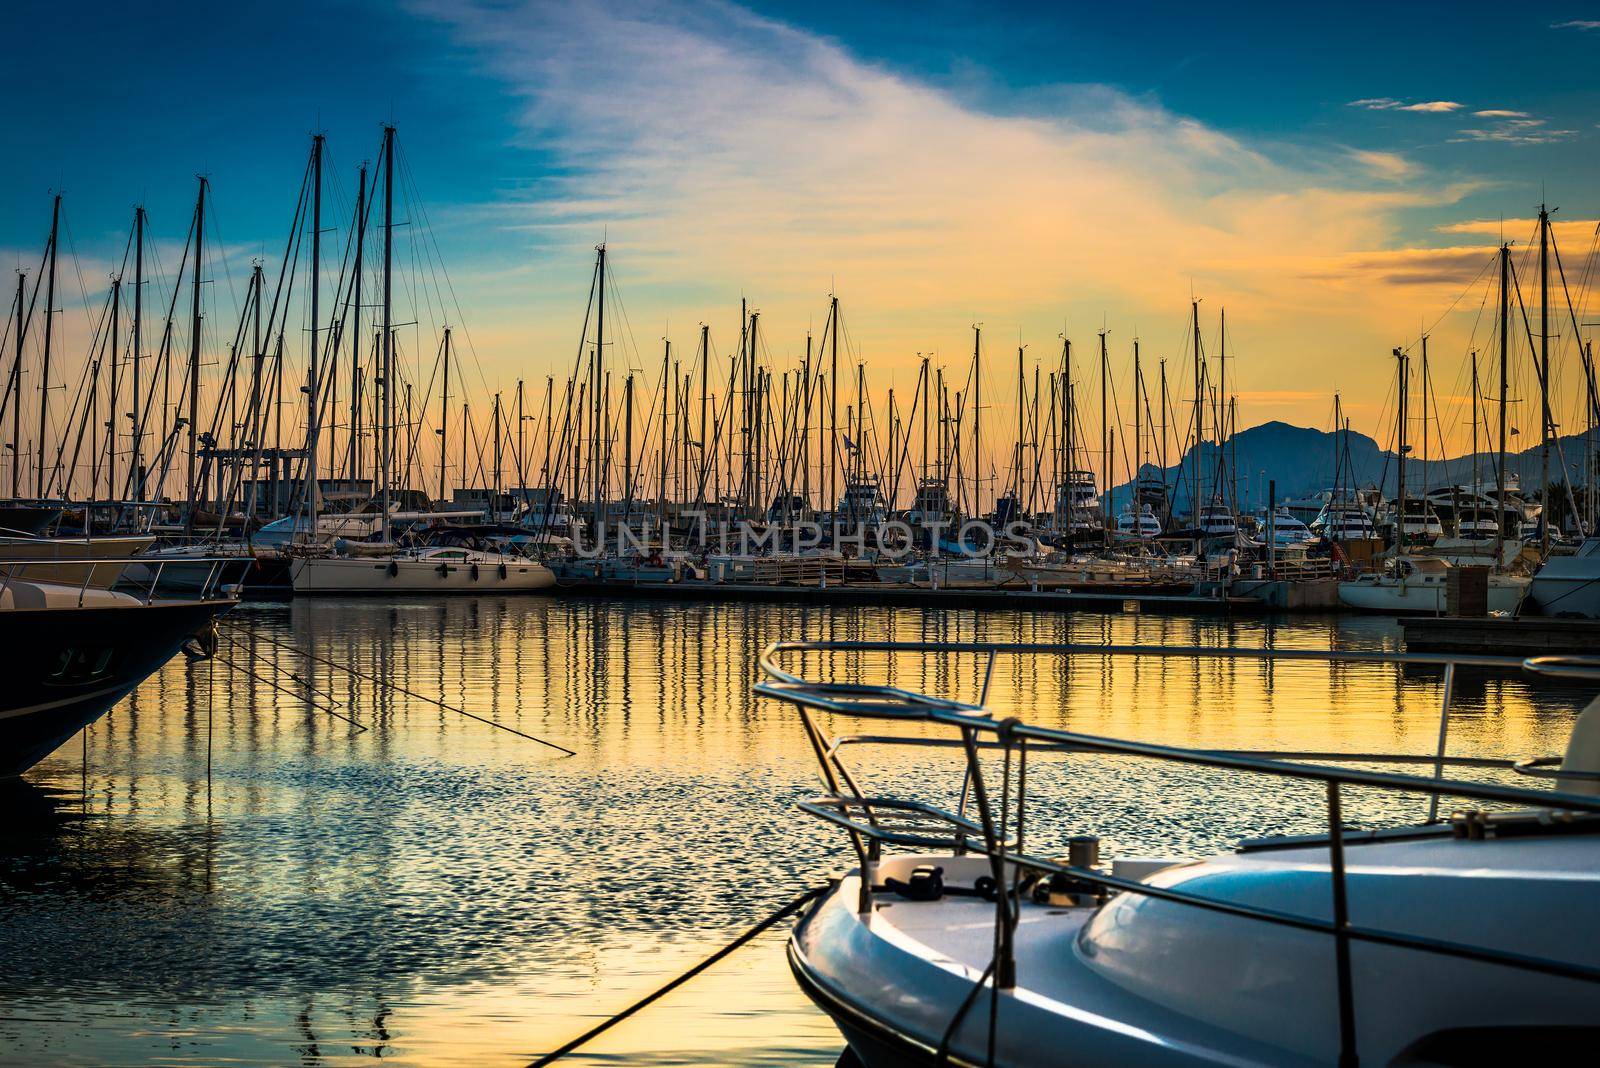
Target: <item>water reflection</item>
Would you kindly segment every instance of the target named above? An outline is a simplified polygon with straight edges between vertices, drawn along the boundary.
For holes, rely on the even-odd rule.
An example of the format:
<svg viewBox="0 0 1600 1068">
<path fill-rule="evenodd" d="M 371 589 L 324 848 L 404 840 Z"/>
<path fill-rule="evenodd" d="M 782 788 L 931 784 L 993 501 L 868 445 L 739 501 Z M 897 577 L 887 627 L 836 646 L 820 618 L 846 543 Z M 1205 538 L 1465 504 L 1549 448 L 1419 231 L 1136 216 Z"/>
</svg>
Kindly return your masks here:
<svg viewBox="0 0 1600 1068">
<path fill-rule="evenodd" d="M 250 606 L 235 615 L 224 664 L 174 661 L 87 734 L 64 747 L 6 796 L 0 850 L 0 1056 L 22 1061 L 342 1064 L 377 1058 L 418 1063 L 521 1063 L 669 974 L 842 859 L 840 843 L 792 809 L 814 787 L 813 761 L 790 712 L 749 694 L 759 650 L 778 637 L 1394 648 L 1398 631 L 1385 621 L 1317 618 L 1279 624 L 1257 619 L 941 612 L 750 605 L 690 606 L 506 597 Z M 1089 731 L 1208 746 L 1430 752 L 1437 736 L 1437 680 L 1366 667 L 1224 661 L 1167 662 L 1092 658 L 999 662 L 990 691 L 994 709 Z M 1092 825 L 1108 835 L 1108 849 L 1214 848 L 1240 836 L 1320 818 L 1320 800 L 1204 772 L 1077 757 L 1036 769 L 1035 786 L 1057 834 Z M 839 1039 L 791 986 L 775 935 L 606 1038 L 592 1056 L 627 1063 L 828 1065 Z M 1515 757 L 1556 750 L 1570 720 L 1571 698 L 1536 706 L 1521 679 L 1461 679 L 1451 751 Z M 971 657 L 864 659 L 838 656 L 831 666 L 945 694 L 975 696 L 982 676 Z M 875 783 L 940 790 L 939 755 L 862 751 Z M 433 699 L 577 750 L 572 759 L 423 699 Z M 1354 814 L 1393 818 L 1393 799 L 1357 797 Z M 420 698 L 377 687 L 343 669 L 397 679 Z"/>
</svg>

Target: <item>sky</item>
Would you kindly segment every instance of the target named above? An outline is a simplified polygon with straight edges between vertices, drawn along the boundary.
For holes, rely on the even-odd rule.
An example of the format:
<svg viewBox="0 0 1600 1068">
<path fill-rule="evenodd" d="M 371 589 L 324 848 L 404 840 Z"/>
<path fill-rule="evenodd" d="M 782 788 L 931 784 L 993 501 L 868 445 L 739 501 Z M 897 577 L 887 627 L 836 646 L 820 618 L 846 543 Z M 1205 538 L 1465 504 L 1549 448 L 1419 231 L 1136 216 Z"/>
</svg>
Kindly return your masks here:
<svg viewBox="0 0 1600 1068">
<path fill-rule="evenodd" d="M 6 6 L 0 40 L 10 77 L 0 140 L 0 257 L 33 269 L 48 229 L 50 194 L 62 191 L 74 264 L 92 304 L 123 250 L 134 203 L 145 203 L 166 264 L 180 252 L 199 174 L 209 177 L 219 249 L 211 300 L 226 315 L 255 257 L 280 256 L 313 131 L 326 134 L 333 201 L 349 205 L 358 163 L 377 158 L 381 123 L 395 123 L 419 208 L 405 207 L 407 226 L 426 226 L 454 291 L 451 312 L 483 392 L 569 372 L 578 345 L 595 246 L 605 241 L 627 320 L 616 366 L 654 367 L 663 336 L 687 352 L 709 322 L 721 356 L 737 347 L 739 300 L 761 310 L 766 349 L 777 366 L 792 366 L 838 293 L 852 355 L 866 361 L 877 387 L 912 388 L 919 353 L 961 368 L 982 323 L 991 396 L 1009 391 L 1016 350 L 1053 367 L 1064 333 L 1087 360 L 1104 328 L 1116 376 L 1126 382 L 1135 337 L 1146 359 L 1186 368 L 1191 298 L 1199 299 L 1206 346 L 1215 355 L 1222 308 L 1241 427 L 1273 419 L 1327 428 L 1337 390 L 1356 428 L 1376 434 L 1391 402 L 1395 346 L 1413 350 L 1428 329 L 1442 423 L 1462 443 L 1467 352 L 1485 347 L 1485 269 L 1503 232 L 1522 257 L 1542 198 L 1553 206 L 1568 279 L 1585 274 L 1600 213 L 1600 17 L 1579 5 L 1408 4 L 1277 5 L 878 3 L 476 2 L 75 5 L 24 0 Z M 1578 361 L 1569 328 L 1556 345 L 1564 427 L 1576 420 Z M 1524 403 L 1530 376 L 1519 368 L 1514 391 Z"/>
</svg>

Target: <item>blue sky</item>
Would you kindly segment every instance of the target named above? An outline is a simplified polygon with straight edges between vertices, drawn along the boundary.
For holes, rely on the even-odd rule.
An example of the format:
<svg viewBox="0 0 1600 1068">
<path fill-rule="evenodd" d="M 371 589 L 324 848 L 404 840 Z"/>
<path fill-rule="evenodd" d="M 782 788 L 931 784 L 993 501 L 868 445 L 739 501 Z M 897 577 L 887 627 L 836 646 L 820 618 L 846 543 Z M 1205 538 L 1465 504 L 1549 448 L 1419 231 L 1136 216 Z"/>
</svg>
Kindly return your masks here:
<svg viewBox="0 0 1600 1068">
<path fill-rule="evenodd" d="M 23 0 L 6 11 L 7 118 L 0 130 L 0 252 L 33 263 L 47 231 L 49 191 L 63 188 L 75 247 L 90 262 L 118 255 L 134 202 L 144 201 L 158 237 L 181 241 L 198 171 L 209 175 L 223 239 L 270 260 L 281 245 L 311 131 L 327 132 L 332 180 L 353 187 L 353 165 L 376 155 L 380 122 L 394 119 L 474 327 L 489 381 L 563 366 L 577 330 L 592 245 L 607 238 L 644 349 L 704 318 L 726 335 L 741 292 L 764 302 L 778 360 L 789 358 L 837 285 L 864 354 L 889 366 L 911 366 L 918 351 L 959 352 L 973 320 L 1045 350 L 1063 327 L 1087 340 L 1100 323 L 1178 351 L 1191 290 L 1228 303 L 1244 349 L 1284 356 L 1243 370 L 1256 401 L 1314 423 L 1334 388 L 1381 399 L 1388 349 L 1450 305 L 1493 240 L 1484 221 L 1530 216 L 1544 186 L 1572 224 L 1599 216 L 1600 29 L 1579 6 L 1439 4 L 1254 5 L 1204 11 L 1178 4 L 775 3 L 699 5 L 650 0 L 603 5 L 417 0 L 410 4 L 65 5 Z"/>
</svg>

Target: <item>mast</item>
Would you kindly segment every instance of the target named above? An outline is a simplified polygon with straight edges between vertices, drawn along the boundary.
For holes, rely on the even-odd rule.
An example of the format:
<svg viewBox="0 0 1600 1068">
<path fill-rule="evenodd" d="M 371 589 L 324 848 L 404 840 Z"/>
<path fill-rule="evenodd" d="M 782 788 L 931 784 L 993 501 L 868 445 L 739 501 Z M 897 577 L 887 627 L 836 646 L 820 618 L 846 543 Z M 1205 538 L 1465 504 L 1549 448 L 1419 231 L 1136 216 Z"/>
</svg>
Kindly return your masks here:
<svg viewBox="0 0 1600 1068">
<path fill-rule="evenodd" d="M 1471 356 L 1472 396 L 1471 400 L 1472 420 L 1472 479 L 1474 536 L 1476 536 L 1476 526 L 1478 518 L 1479 504 L 1478 419 L 1479 385 L 1477 351 L 1473 349 Z M 1460 518 L 1457 514 L 1456 519 L 1458 536 L 1460 533 Z"/>
<path fill-rule="evenodd" d="M 196 457 L 198 442 L 198 380 L 200 369 L 201 327 L 202 323 L 201 300 L 204 205 L 207 180 L 203 176 L 199 180 L 195 219 L 195 254 L 193 262 L 191 304 L 191 339 L 189 365 L 188 450 L 186 483 L 187 507 L 185 518 L 185 535 L 192 535 L 200 488 L 196 482 Z"/>
<path fill-rule="evenodd" d="M 122 277 L 120 272 L 113 282 L 110 332 L 107 347 L 109 355 L 109 385 L 106 427 L 107 433 L 106 471 L 107 501 L 113 499 L 116 493 L 115 463 L 118 384 L 118 365 Z"/>
<path fill-rule="evenodd" d="M 135 209 L 135 275 L 131 345 L 132 349 L 131 410 L 133 439 L 131 447 L 130 476 L 133 482 L 135 501 L 142 501 L 144 485 L 141 451 L 143 427 L 143 419 L 140 398 L 140 367 L 142 360 L 142 318 L 143 258 L 145 209 L 141 205 Z"/>
<path fill-rule="evenodd" d="M 1508 381 L 1509 313 L 1509 275 L 1510 267 L 1509 244 L 1502 244 L 1500 253 L 1499 304 L 1500 332 L 1498 446 L 1496 475 L 1497 489 L 1497 505 L 1495 550 L 1496 566 L 1503 560 L 1506 483 L 1506 449 Z"/>
<path fill-rule="evenodd" d="M 441 411 L 441 423 L 438 432 L 440 441 L 439 480 L 439 501 L 443 504 L 447 499 L 446 479 L 448 448 L 449 384 L 449 372 L 451 357 L 451 328 L 447 326 L 444 331 L 443 342 L 443 361 Z"/>
<path fill-rule="evenodd" d="M 360 411 L 361 407 L 360 370 L 360 349 L 361 333 L 360 318 L 362 302 L 362 277 L 366 215 L 367 167 L 364 161 L 359 170 L 355 222 L 356 231 L 350 306 L 352 321 L 350 334 L 351 344 L 350 478 L 353 486 L 360 474 Z"/>
<path fill-rule="evenodd" d="M 307 382 L 308 414 L 306 452 L 306 499 L 310 515 L 310 530 L 315 533 L 320 502 L 318 459 L 320 440 L 319 368 L 320 358 L 319 334 L 320 302 L 320 268 L 323 136 L 319 134 L 313 136 L 312 156 L 313 186 L 312 243 L 310 270 L 310 351 Z"/>
<path fill-rule="evenodd" d="M 391 478 L 392 456 L 393 400 L 392 267 L 393 257 L 393 225 L 394 125 L 387 124 L 383 127 L 384 187 L 384 227 L 382 317 L 381 382 L 383 403 L 380 451 L 381 505 L 381 541 L 388 542 L 391 538 Z"/>
<path fill-rule="evenodd" d="M 596 340 L 591 362 L 591 404 L 592 408 L 591 431 L 592 450 L 591 455 L 591 481 L 593 497 L 593 517 L 596 539 L 600 538 L 600 528 L 603 521 L 604 473 L 602 469 L 602 440 L 604 417 L 601 377 L 601 368 L 603 360 L 605 299 L 605 266 L 606 248 L 603 242 L 597 249 L 596 280 L 597 307 L 596 318 Z"/>
<path fill-rule="evenodd" d="M 1408 388 L 1409 382 L 1407 359 L 1401 348 L 1394 348 L 1393 354 L 1397 362 L 1398 390 L 1397 425 L 1397 510 L 1396 545 L 1399 552 L 1404 552 L 1406 542 L 1405 533 L 1406 503 L 1406 435 Z"/>
<path fill-rule="evenodd" d="M 1168 413 L 1168 403 L 1169 399 L 1166 375 L 1166 359 L 1160 359 L 1161 423 L 1160 462 L 1163 487 L 1163 504 L 1164 518 L 1170 520 L 1170 502 L 1168 495 L 1166 480 L 1167 465 Z"/>
<path fill-rule="evenodd" d="M 980 432 L 981 414 L 981 325 L 974 325 L 973 377 L 973 483 L 974 497 L 972 505 L 972 514 L 975 518 L 981 512 L 980 498 L 981 494 Z"/>
<path fill-rule="evenodd" d="M 21 384 L 21 369 L 24 353 L 24 300 L 26 276 L 23 270 L 17 269 L 17 282 L 15 341 L 15 359 L 11 373 L 12 431 L 11 497 L 15 501 L 19 496 L 21 457 L 20 417 L 22 405 Z"/>
<path fill-rule="evenodd" d="M 490 523 L 499 522 L 499 509 L 502 480 L 502 422 L 501 417 L 502 403 L 501 394 L 496 392 L 493 399 L 492 414 L 492 423 L 493 445 L 492 449 L 493 467 L 493 475 L 490 504 Z"/>
<path fill-rule="evenodd" d="M 1195 425 L 1193 463 L 1193 489 L 1194 497 L 1190 505 L 1195 527 L 1199 527 L 1200 505 L 1202 490 L 1202 477 L 1200 447 L 1203 440 L 1203 422 L 1204 408 L 1200 325 L 1198 317 L 1198 300 L 1192 300 L 1194 385 L 1195 391 Z"/>
<path fill-rule="evenodd" d="M 1540 323 L 1541 461 L 1541 508 L 1539 525 L 1542 556 L 1548 557 L 1550 548 L 1550 522 L 1552 499 L 1549 484 L 1551 438 L 1553 434 L 1550 394 L 1548 276 L 1549 211 L 1542 203 L 1539 214 Z"/>
<path fill-rule="evenodd" d="M 624 436 L 625 440 L 624 457 L 624 480 L 623 489 L 624 503 L 623 524 L 628 525 L 631 519 L 633 475 L 633 392 L 634 377 L 631 369 L 624 380 Z"/>
<path fill-rule="evenodd" d="M 1016 443 L 1014 451 L 1014 481 L 1013 490 L 1014 500 L 1019 510 L 1022 496 L 1022 476 L 1025 434 L 1024 430 L 1025 388 L 1024 347 L 1019 344 L 1017 351 L 1017 360 Z"/>
<path fill-rule="evenodd" d="M 830 398 L 829 410 L 830 426 L 829 451 L 829 495 L 827 503 L 830 514 L 836 516 L 838 501 L 837 473 L 839 440 L 838 432 L 838 298 L 835 294 L 830 296 L 829 336 L 831 349 L 829 378 Z M 833 525 L 837 533 L 837 521 Z M 702 434 L 704 420 L 702 415 Z"/>
<path fill-rule="evenodd" d="M 1102 477 L 1106 482 L 1102 495 L 1102 525 L 1104 537 L 1109 540 L 1112 526 L 1111 501 L 1112 479 L 1110 452 L 1110 431 L 1108 402 L 1109 384 L 1109 373 L 1106 337 L 1108 332 L 1104 328 L 1099 332 L 1102 387 L 1101 395 L 1102 461 Z"/>
<path fill-rule="evenodd" d="M 663 539 L 662 548 L 666 549 L 666 510 L 668 475 L 668 429 L 669 407 L 676 411 L 676 376 L 671 367 L 671 341 L 664 338 L 664 348 L 662 378 L 662 389 L 663 393 L 661 421 L 660 450 L 658 469 L 658 524 L 661 528 Z"/>
<path fill-rule="evenodd" d="M 53 196 L 52 222 L 48 244 L 49 250 L 43 350 L 40 385 L 38 459 L 38 468 L 36 474 L 36 496 L 42 500 L 45 494 L 45 457 L 47 432 L 49 373 L 52 344 L 55 303 L 54 299 L 56 275 L 59 217 L 61 194 L 57 193 Z"/>
<path fill-rule="evenodd" d="M 1139 340 L 1134 338 L 1134 394 L 1133 398 L 1134 416 L 1135 445 L 1133 453 L 1133 474 L 1130 510 L 1137 516 L 1142 510 L 1136 507 L 1139 503 L 1139 485 L 1143 454 L 1143 430 L 1141 416 L 1141 410 L 1143 399 L 1143 384 L 1140 360 L 1140 351 Z M 1138 523 L 1136 518 L 1134 530 L 1138 531 Z"/>
</svg>

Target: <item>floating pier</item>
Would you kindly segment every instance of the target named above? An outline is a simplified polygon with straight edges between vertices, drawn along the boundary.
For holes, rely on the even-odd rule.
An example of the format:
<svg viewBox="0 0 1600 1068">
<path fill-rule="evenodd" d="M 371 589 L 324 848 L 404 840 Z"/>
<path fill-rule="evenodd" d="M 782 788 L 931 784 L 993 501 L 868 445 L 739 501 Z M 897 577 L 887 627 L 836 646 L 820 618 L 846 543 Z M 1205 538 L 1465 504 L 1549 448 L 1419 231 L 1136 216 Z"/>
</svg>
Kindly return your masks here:
<svg viewBox="0 0 1600 1068">
<path fill-rule="evenodd" d="M 1537 617 L 1515 618 L 1486 617 L 1444 618 L 1407 618 L 1401 620 L 1407 651 L 1498 655 L 1503 654 L 1592 654 L 1600 649 L 1600 621 Z"/>
</svg>

